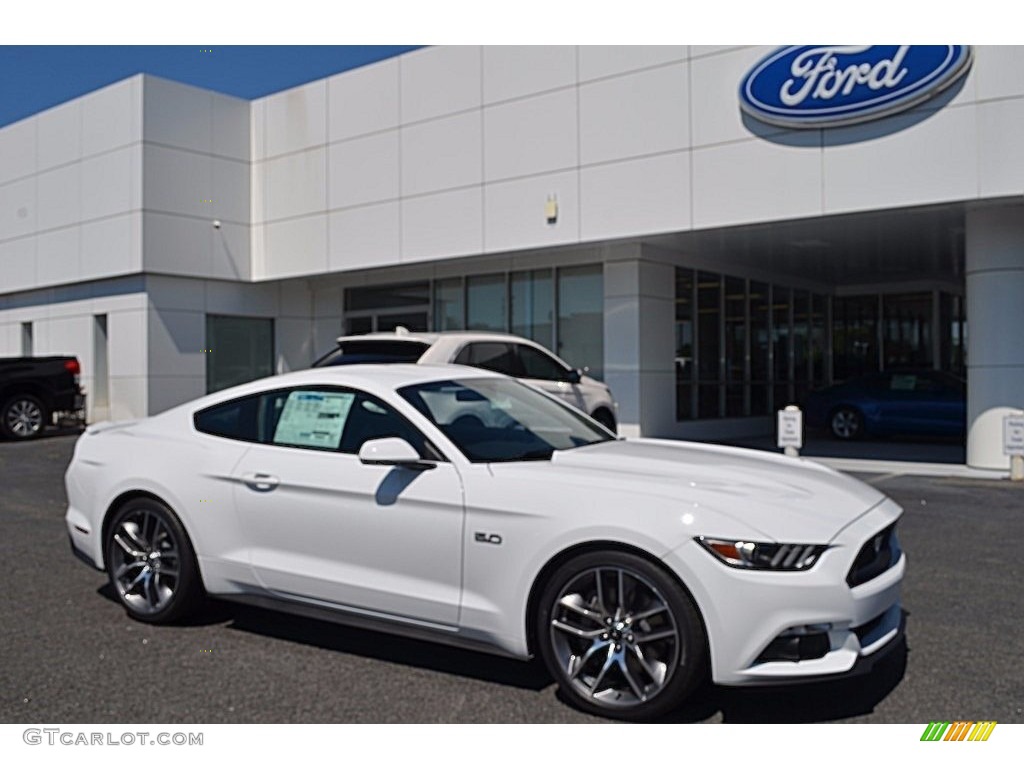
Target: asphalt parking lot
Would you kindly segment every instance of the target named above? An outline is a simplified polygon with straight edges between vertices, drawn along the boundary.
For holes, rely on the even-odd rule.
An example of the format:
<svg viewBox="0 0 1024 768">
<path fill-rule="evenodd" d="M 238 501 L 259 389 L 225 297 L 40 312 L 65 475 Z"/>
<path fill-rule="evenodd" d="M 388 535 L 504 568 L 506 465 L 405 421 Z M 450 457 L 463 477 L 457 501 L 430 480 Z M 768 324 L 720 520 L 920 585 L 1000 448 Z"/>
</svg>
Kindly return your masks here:
<svg viewBox="0 0 1024 768">
<path fill-rule="evenodd" d="M 157 628 L 129 620 L 108 588 L 104 574 L 89 569 L 71 556 L 63 523 L 65 504 L 63 477 L 76 436 L 64 434 L 24 444 L 0 442 L 0 571 L 3 575 L 0 593 L 0 722 L 180 723 L 261 722 L 597 722 L 558 700 L 554 685 L 539 663 L 523 663 L 245 607 L 215 602 L 189 624 Z M 907 643 L 864 679 L 787 687 L 740 690 L 708 687 L 694 704 L 672 716 L 678 722 L 839 722 L 926 723 L 940 718 L 1024 723 L 1024 562 L 1019 551 L 1024 538 L 1024 483 L 882 475 L 865 477 L 905 507 L 900 537 L 911 561 L 903 593 L 907 619 Z"/>
</svg>

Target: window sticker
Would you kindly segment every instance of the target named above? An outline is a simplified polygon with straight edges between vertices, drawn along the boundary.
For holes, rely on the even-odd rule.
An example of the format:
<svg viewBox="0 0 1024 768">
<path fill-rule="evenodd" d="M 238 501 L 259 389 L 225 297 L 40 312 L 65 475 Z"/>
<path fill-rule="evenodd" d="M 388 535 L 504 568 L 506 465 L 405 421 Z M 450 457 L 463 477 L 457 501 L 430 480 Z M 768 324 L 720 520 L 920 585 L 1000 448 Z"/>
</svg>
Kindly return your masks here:
<svg viewBox="0 0 1024 768">
<path fill-rule="evenodd" d="M 336 450 L 339 446 L 342 433 L 355 396 L 351 393 L 340 393 L 297 391 L 290 393 L 276 428 L 273 443 L 324 449 Z"/>
</svg>

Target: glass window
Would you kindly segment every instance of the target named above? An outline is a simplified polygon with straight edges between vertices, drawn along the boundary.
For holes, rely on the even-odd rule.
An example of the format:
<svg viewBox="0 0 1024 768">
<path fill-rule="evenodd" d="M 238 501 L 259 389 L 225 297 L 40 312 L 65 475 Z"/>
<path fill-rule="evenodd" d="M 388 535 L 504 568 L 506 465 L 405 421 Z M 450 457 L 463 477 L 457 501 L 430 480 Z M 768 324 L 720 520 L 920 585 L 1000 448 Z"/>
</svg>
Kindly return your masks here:
<svg viewBox="0 0 1024 768">
<path fill-rule="evenodd" d="M 558 326 L 557 331 L 558 345 L 557 354 L 571 366 L 582 369 L 587 367 L 591 376 L 603 379 L 604 347 L 604 314 L 603 269 L 600 264 L 580 267 L 565 268 L 558 271 Z"/>
<path fill-rule="evenodd" d="M 211 435 L 249 442 L 258 442 L 260 438 L 259 433 L 259 419 L 260 395 L 252 395 L 209 407 L 196 413 L 192 419 L 196 430 Z"/>
<path fill-rule="evenodd" d="M 811 301 L 809 348 L 811 371 L 811 386 L 815 388 L 825 386 L 828 382 L 827 315 L 827 308 L 828 296 L 812 294 Z"/>
<path fill-rule="evenodd" d="M 274 367 L 273 319 L 206 315 L 206 370 L 207 394 L 250 381 L 272 375 Z"/>
<path fill-rule="evenodd" d="M 834 378 L 840 381 L 878 371 L 879 367 L 878 352 L 878 295 L 859 296 L 835 297 L 833 301 L 833 356 Z"/>
<path fill-rule="evenodd" d="M 453 362 L 457 364 L 472 366 L 512 376 L 520 375 L 518 365 L 511 344 L 499 342 L 475 342 L 466 345 L 456 356 Z"/>
<path fill-rule="evenodd" d="M 697 326 L 698 352 L 697 356 L 699 385 L 698 398 L 698 418 L 716 418 L 720 416 L 721 353 L 721 276 L 712 273 L 700 272 L 697 279 L 697 309 L 698 313 Z"/>
<path fill-rule="evenodd" d="M 374 286 L 344 289 L 344 304 L 346 312 L 353 311 L 364 311 L 427 305 L 430 299 L 429 282 L 411 283 Z"/>
<path fill-rule="evenodd" d="M 941 352 L 940 363 L 940 368 L 960 376 L 964 375 L 966 368 L 966 321 L 964 315 L 964 301 L 962 296 L 945 293 L 940 293 L 940 324 L 938 331 Z"/>
<path fill-rule="evenodd" d="M 443 432 L 471 462 L 487 462 L 549 459 L 554 452 L 614 439 L 611 435 L 568 406 L 516 381 L 504 379 L 467 379 L 454 381 L 433 382 L 401 388 L 399 393 Z"/>
<path fill-rule="evenodd" d="M 751 415 L 763 415 L 768 413 L 769 351 L 770 344 L 769 333 L 769 320 L 771 309 L 768 284 L 752 281 L 750 285 L 750 339 Z"/>
<path fill-rule="evenodd" d="M 462 278 L 455 278 L 434 281 L 434 301 L 433 308 L 434 316 L 433 327 L 435 331 L 460 330 L 465 329 L 465 308 Z"/>
<path fill-rule="evenodd" d="M 694 274 L 690 269 L 676 269 L 675 306 L 675 366 L 677 389 L 677 421 L 694 418 L 695 376 L 695 331 L 693 306 Z"/>
<path fill-rule="evenodd" d="M 553 283 L 551 270 L 534 270 L 530 271 L 512 273 L 510 282 L 511 300 L 511 330 L 514 334 L 528 338 L 547 347 L 553 346 Z"/>
<path fill-rule="evenodd" d="M 441 455 L 416 428 L 389 406 L 378 399 L 363 393 L 357 393 L 354 403 L 349 412 L 338 450 L 343 453 L 357 454 L 367 440 L 395 437 L 405 440 L 418 452 L 420 458 L 431 459 L 442 459 Z"/>
<path fill-rule="evenodd" d="M 796 403 L 802 402 L 809 388 L 810 370 L 809 340 L 810 334 L 810 294 L 804 290 L 793 290 L 793 315 L 792 334 L 793 364 L 793 397 Z"/>
<path fill-rule="evenodd" d="M 774 383 L 773 388 L 773 408 L 777 410 L 785 407 L 792 402 L 793 396 L 791 384 L 791 348 L 790 344 L 791 336 L 790 320 L 791 292 L 789 288 L 772 285 L 772 370 Z"/>
<path fill-rule="evenodd" d="M 747 321 L 746 317 L 747 307 L 746 281 L 740 278 L 726 277 L 724 303 L 725 359 L 726 407 L 725 416 L 736 417 L 748 414 L 746 403 L 746 383 L 749 379 L 746 368 Z"/>
<path fill-rule="evenodd" d="M 885 368 L 912 367 L 932 367 L 932 293 L 923 293 L 888 295 L 883 296 L 883 348 Z"/>
<path fill-rule="evenodd" d="M 377 339 L 352 340 L 339 343 L 337 347 L 314 363 L 312 367 L 321 367 L 335 365 L 346 365 L 364 363 L 415 363 L 429 348 L 430 344 L 414 341 L 393 341 Z"/>
<path fill-rule="evenodd" d="M 518 343 L 515 347 L 518 353 L 521 375 L 526 378 L 553 381 L 568 381 L 568 370 L 550 355 L 538 349 Z"/>
<path fill-rule="evenodd" d="M 507 330 L 506 291 L 506 282 L 504 274 L 467 277 L 467 319 L 466 328 L 475 330 L 502 331 Z"/>
</svg>

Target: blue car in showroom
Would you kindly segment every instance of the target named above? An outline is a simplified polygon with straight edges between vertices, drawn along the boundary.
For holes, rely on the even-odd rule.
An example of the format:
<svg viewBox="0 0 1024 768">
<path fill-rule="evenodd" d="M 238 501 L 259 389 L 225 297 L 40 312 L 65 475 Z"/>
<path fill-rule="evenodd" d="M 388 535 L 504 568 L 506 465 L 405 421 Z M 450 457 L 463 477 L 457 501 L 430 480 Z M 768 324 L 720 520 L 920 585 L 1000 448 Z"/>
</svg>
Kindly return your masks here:
<svg viewBox="0 0 1024 768">
<path fill-rule="evenodd" d="M 826 429 L 835 437 L 842 440 L 853 440 L 868 436 L 879 437 L 897 435 L 940 437 L 956 437 L 964 434 L 966 422 L 966 381 L 948 373 L 934 370 L 898 370 L 859 376 L 809 394 L 804 404 L 805 418 L 808 426 Z"/>
</svg>

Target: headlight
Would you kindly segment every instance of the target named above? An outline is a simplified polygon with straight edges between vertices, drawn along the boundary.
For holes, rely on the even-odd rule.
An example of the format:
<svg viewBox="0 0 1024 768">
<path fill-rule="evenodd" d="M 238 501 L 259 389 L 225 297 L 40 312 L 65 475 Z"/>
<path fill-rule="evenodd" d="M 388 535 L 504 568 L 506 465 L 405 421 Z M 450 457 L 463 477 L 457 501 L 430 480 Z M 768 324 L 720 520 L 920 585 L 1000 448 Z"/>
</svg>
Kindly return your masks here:
<svg viewBox="0 0 1024 768">
<path fill-rule="evenodd" d="M 722 540 L 699 536 L 695 540 L 709 552 L 726 565 L 737 568 L 746 569 L 784 571 L 800 571 L 810 569 L 826 549 L 828 545 L 760 543 L 742 540 Z"/>
</svg>

